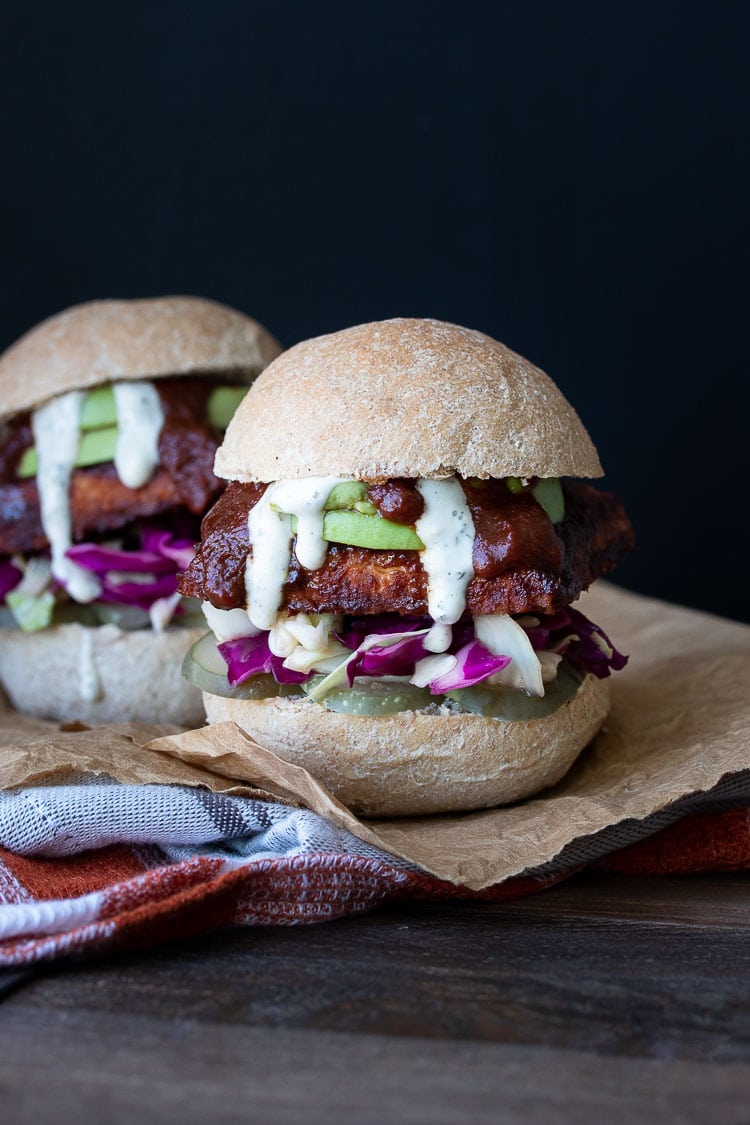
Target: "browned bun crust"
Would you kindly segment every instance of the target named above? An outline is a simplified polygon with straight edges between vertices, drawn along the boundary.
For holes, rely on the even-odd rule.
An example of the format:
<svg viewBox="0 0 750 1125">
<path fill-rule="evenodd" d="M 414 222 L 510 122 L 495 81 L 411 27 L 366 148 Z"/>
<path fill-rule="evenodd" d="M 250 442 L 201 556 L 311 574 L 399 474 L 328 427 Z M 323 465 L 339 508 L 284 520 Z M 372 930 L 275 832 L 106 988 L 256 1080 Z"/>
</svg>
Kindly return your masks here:
<svg viewBox="0 0 750 1125">
<path fill-rule="evenodd" d="M 106 382 L 158 378 L 197 372 L 249 383 L 281 350 L 280 345 L 258 322 L 223 304 L 190 295 L 134 300 L 100 300 L 78 305 L 56 314 L 30 330 L 0 356 L 0 419 L 28 410 L 63 392 L 89 388 Z"/>
<path fill-rule="evenodd" d="M 355 813 L 366 816 L 404 816 L 475 809 L 520 801 L 559 781 L 600 728 L 608 711 L 607 684 L 588 674 L 575 696 L 547 717 L 525 722 L 508 722 L 447 710 L 398 713 L 387 717 L 372 718 L 332 712 L 315 703 L 284 698 L 255 701 L 236 700 L 203 693 L 208 722 L 234 721 L 261 745 L 313 775 Z"/>
<path fill-rule="evenodd" d="M 70 623 L 28 634 L 14 627 L 0 628 L 0 683 L 15 709 L 45 719 L 99 723 L 132 721 L 172 723 L 191 728 L 202 724 L 204 716 L 200 692 L 180 675 L 183 656 L 206 630 L 173 626 L 159 635 L 148 629 L 123 632 L 109 626 L 91 627 Z"/>
<path fill-rule="evenodd" d="M 397 319 L 366 324 L 300 343 L 276 359 L 258 379 L 231 422 L 216 458 L 215 472 L 228 479 L 257 482 L 330 475 L 370 480 L 404 477 L 591 477 L 603 475 L 597 453 L 578 416 L 549 377 L 536 366 L 482 333 L 432 319 Z"/>
</svg>

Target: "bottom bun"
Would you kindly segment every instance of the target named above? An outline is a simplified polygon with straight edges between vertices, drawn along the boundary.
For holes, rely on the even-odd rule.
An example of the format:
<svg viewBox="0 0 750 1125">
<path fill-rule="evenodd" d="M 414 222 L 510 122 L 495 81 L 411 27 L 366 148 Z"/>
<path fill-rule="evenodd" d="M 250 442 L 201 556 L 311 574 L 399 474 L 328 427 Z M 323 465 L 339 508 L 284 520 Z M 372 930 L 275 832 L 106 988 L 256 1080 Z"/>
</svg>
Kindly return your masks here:
<svg viewBox="0 0 750 1125">
<path fill-rule="evenodd" d="M 95 723 L 134 721 L 168 723 L 194 727 L 205 721 L 200 691 L 181 677 L 181 666 L 185 653 L 205 630 L 175 627 L 158 634 L 150 630 L 122 631 L 111 625 L 89 627 L 72 622 L 27 635 L 15 628 L 0 628 L 0 682 L 16 710 L 50 720 Z"/>
<path fill-rule="evenodd" d="M 233 699 L 205 693 L 203 697 L 208 722 L 234 721 L 257 742 L 287 761 L 304 768 L 353 811 L 364 816 L 401 816 L 476 809 L 519 801 L 559 781 L 600 728 L 608 711 L 607 684 L 588 674 L 574 696 L 549 716 L 529 721 L 506 721 L 448 710 L 400 712 L 386 717 L 365 717 L 336 713 L 308 700 L 281 698 L 253 701 Z"/>
</svg>

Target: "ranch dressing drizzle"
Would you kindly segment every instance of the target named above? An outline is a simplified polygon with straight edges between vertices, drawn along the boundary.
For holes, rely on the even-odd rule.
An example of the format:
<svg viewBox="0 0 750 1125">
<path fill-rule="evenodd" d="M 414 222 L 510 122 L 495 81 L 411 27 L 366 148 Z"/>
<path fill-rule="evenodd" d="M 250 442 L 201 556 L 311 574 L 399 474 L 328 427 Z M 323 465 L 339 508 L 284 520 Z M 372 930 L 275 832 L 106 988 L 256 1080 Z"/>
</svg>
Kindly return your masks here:
<svg viewBox="0 0 750 1125">
<path fill-rule="evenodd" d="M 249 539 L 253 549 L 246 566 L 247 613 L 252 624 L 261 630 L 270 630 L 275 623 L 282 600 L 282 589 L 287 577 L 291 557 L 292 515 L 297 521 L 295 552 L 300 565 L 314 571 L 322 566 L 326 556 L 327 544 L 323 537 L 324 506 L 333 487 L 341 480 L 337 477 L 320 477 L 301 480 L 278 481 L 270 485 L 248 516 Z"/>
<path fill-rule="evenodd" d="M 66 588 L 70 596 L 79 603 L 92 602 L 101 592 L 100 583 L 93 573 L 82 568 L 66 557 L 66 552 L 71 545 L 70 479 L 78 451 L 80 414 L 84 393 L 75 391 L 61 395 L 34 411 L 32 417 L 32 427 L 38 461 L 37 480 L 42 528 L 50 544 L 52 573 Z"/>
<path fill-rule="evenodd" d="M 425 546 L 421 560 L 427 574 L 428 586 L 428 612 L 435 623 L 425 639 L 425 647 L 432 652 L 443 652 L 450 646 L 452 634 L 450 626 L 460 618 L 466 606 L 466 590 L 473 576 L 472 555 L 475 533 L 472 517 L 459 481 L 454 478 L 443 480 L 420 479 L 415 483 L 425 505 L 423 514 L 416 523 L 417 534 Z"/>
<path fill-rule="evenodd" d="M 132 489 L 141 488 L 151 477 L 159 462 L 158 441 L 164 421 L 163 408 L 156 388 L 150 382 L 125 382 L 112 384 L 116 404 L 118 433 L 114 463 L 119 478 L 124 485 Z"/>
</svg>

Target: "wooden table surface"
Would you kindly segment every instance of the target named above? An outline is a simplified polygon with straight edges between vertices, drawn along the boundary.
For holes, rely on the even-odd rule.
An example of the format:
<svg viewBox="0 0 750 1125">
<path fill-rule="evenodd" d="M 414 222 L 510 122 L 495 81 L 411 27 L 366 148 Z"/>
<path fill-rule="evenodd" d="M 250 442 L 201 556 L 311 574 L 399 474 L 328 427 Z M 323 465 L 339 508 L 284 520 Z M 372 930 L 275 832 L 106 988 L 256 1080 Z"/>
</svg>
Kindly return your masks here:
<svg viewBox="0 0 750 1125">
<path fill-rule="evenodd" d="M 148 952 L 0 976 L 0 1120 L 6 1125 L 18 1122 L 268 1122 L 545 1122 L 717 1122 L 750 1122 L 750 875 L 704 877 L 643 879 L 584 875 L 535 897 L 505 904 L 411 904 L 321 926 L 224 931 Z"/>
</svg>

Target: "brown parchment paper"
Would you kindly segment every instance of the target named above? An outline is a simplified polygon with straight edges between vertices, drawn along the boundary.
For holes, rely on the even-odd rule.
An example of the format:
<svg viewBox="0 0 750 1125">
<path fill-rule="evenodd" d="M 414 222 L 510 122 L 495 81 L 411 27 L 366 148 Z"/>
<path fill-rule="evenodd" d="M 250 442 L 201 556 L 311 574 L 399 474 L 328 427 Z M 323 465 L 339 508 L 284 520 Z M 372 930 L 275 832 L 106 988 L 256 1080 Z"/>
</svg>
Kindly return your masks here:
<svg viewBox="0 0 750 1125">
<path fill-rule="evenodd" d="M 750 627 L 636 595 L 600 582 L 577 604 L 609 633 L 619 648 L 630 653 L 630 665 L 611 679 L 612 710 L 604 728 L 561 783 L 534 799 L 504 808 L 441 816 L 359 821 L 301 768 L 289 765 L 256 744 L 231 722 L 186 732 L 135 724 L 68 731 L 6 711 L 0 715 L 0 786 L 68 782 L 73 774 L 100 773 L 124 782 L 200 784 L 220 792 L 258 794 L 310 807 L 359 837 L 411 861 L 443 879 L 477 890 L 553 860 L 571 842 L 629 820 L 642 820 L 691 795 L 710 792 L 723 778 L 750 772 Z"/>
<path fill-rule="evenodd" d="M 74 784 L 94 777 L 111 779 L 124 784 L 175 784 L 208 787 L 215 791 L 239 795 L 267 797 L 266 791 L 233 781 L 198 766 L 192 766 L 176 756 L 166 756 L 147 747 L 149 742 L 179 733 L 181 729 L 172 725 L 124 724 L 90 727 L 75 721 L 62 725 L 22 715 L 11 709 L 6 699 L 0 697 L 0 789 L 61 784 Z M 278 799 L 293 803 L 279 794 Z"/>
</svg>

